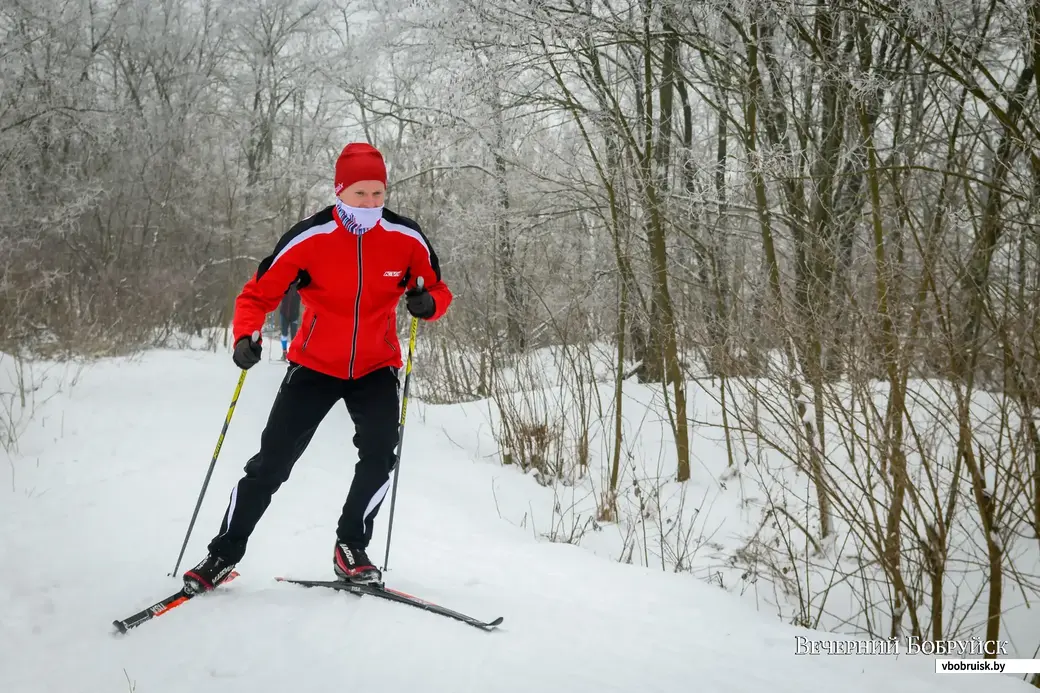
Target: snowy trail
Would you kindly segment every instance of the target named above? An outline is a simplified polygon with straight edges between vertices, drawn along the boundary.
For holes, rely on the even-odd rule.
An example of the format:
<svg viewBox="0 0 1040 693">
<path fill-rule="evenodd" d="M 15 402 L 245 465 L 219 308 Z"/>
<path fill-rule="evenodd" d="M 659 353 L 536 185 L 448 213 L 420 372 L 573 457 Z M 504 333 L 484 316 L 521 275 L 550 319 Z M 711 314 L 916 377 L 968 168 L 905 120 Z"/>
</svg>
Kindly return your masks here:
<svg viewBox="0 0 1040 693">
<path fill-rule="evenodd" d="M 687 577 L 616 564 L 573 546 L 544 543 L 496 516 L 492 485 L 524 494 L 531 481 L 509 470 L 469 458 L 412 410 L 407 431 L 387 584 L 482 618 L 506 617 L 500 632 L 486 633 L 432 614 L 378 600 L 273 582 L 275 574 L 330 580 L 333 531 L 353 468 L 352 428 L 343 406 L 332 412 L 255 532 L 238 581 L 118 638 L 109 624 L 178 588 L 180 579 L 169 577 L 238 374 L 223 354 L 157 352 L 134 362 L 107 362 L 93 367 L 71 391 L 49 402 L 23 439 L 20 454 L 11 460 L 15 480 L 0 492 L 0 687 L 5 693 L 135 691 L 146 693 L 229 691 L 270 692 L 343 690 L 465 692 L 589 691 L 743 692 L 1024 691 L 1029 687 L 1012 677 L 935 674 L 930 658 L 795 656 L 795 634 L 815 635 L 782 625 L 719 590 Z M 251 371 L 180 570 L 198 561 L 220 518 L 229 491 L 255 448 L 282 370 L 265 361 Z M 389 499 L 380 515 L 371 556 L 382 564 Z"/>
</svg>

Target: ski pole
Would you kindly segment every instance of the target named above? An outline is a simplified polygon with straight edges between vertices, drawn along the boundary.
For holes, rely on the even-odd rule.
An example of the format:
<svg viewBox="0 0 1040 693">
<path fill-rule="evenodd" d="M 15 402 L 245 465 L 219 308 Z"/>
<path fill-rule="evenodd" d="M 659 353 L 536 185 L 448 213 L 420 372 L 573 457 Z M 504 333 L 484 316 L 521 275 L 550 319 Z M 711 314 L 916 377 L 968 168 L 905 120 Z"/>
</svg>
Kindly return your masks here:
<svg viewBox="0 0 1040 693">
<path fill-rule="evenodd" d="M 246 377 L 247 371 L 242 369 L 227 413 L 207 472 L 187 531 L 174 568 L 169 576 L 176 576 L 194 525 L 219 454 Z M 252 341 L 259 341 L 259 332 L 254 332 Z"/>
<path fill-rule="evenodd" d="M 394 467 L 394 479 L 392 487 L 385 555 L 384 559 L 383 572 L 387 570 L 397 490 L 399 475 L 399 469 L 403 444 L 409 388 L 418 323 L 418 318 L 413 317 L 411 321 L 405 379 L 402 395 L 402 405 L 399 426 L 399 438 Z M 423 279 L 420 275 L 417 280 L 417 287 L 421 290 L 423 286 Z"/>
</svg>

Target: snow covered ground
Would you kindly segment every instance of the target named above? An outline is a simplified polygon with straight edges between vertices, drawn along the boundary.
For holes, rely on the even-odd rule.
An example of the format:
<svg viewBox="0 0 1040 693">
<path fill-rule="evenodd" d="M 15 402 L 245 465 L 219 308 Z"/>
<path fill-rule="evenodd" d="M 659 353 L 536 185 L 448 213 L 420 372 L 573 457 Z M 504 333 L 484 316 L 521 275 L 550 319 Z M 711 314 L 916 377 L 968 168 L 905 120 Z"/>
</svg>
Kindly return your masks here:
<svg viewBox="0 0 1040 693">
<path fill-rule="evenodd" d="M 504 449 L 525 450 L 566 468 L 565 479 L 540 477 L 551 492 L 539 493 L 534 472 L 526 485 L 511 480 L 495 487 L 498 515 L 537 537 L 573 543 L 611 560 L 689 574 L 743 598 L 756 609 L 786 622 L 850 634 L 889 633 L 895 596 L 877 554 L 893 493 L 883 474 L 879 442 L 884 439 L 887 386 L 884 382 L 832 383 L 824 393 L 825 468 L 832 491 L 832 532 L 822 541 L 816 487 L 792 460 L 806 457 L 802 422 L 793 416 L 787 368 L 776 354 L 769 375 L 728 379 L 724 397 L 720 379 L 708 377 L 691 354 L 687 398 L 691 440 L 691 478 L 683 484 L 675 482 L 676 454 L 668 408 L 660 387 L 627 380 L 622 390 L 623 431 L 616 520 L 603 523 L 600 516 L 615 440 L 613 350 L 609 343 L 538 350 L 498 367 L 492 398 L 425 410 L 427 419 L 465 455 L 496 462 Z M 904 609 L 900 627 L 930 633 L 935 626 L 927 538 L 940 521 L 947 527 L 940 627 L 945 638 L 967 638 L 984 633 L 990 588 L 987 546 L 970 476 L 957 465 L 957 395 L 943 381 L 911 379 L 907 385 L 913 429 L 908 428 L 905 446 L 909 477 L 921 495 L 904 505 L 900 527 L 903 576 L 916 609 Z M 975 390 L 970 409 L 974 446 L 985 465 L 986 488 L 999 502 L 997 543 L 1005 547 L 1000 632 L 1006 657 L 1037 657 L 1040 634 L 1035 609 L 1040 570 L 1031 481 L 1034 465 L 1018 405 L 1005 394 Z M 479 370 L 480 356 L 452 351 L 454 373 Z M 425 353 L 423 391 L 438 397 L 445 385 L 426 381 L 439 353 Z M 503 429 L 531 431 L 524 441 L 502 437 Z M 585 450 L 588 465 L 580 475 L 574 469 Z M 461 410 L 471 424 L 464 431 L 456 424 Z"/>
<path fill-rule="evenodd" d="M 137 691 L 143 693 L 238 691 L 551 691 L 570 692 L 646 691 L 735 693 L 828 691 L 1025 691 L 1030 687 L 1013 676 L 936 675 L 931 657 L 796 655 L 796 635 L 819 641 L 836 637 L 784 625 L 741 599 L 691 576 L 620 563 L 584 548 L 545 541 L 509 516 L 526 497 L 531 508 L 553 507 L 553 491 L 490 459 L 480 447 L 482 420 L 466 405 L 428 406 L 414 400 L 409 418 L 387 583 L 482 618 L 506 617 L 501 630 L 487 634 L 438 616 L 386 602 L 275 583 L 275 574 L 330 579 L 333 530 L 353 467 L 352 427 L 343 407 L 332 412 L 255 532 L 238 581 L 122 636 L 113 635 L 110 624 L 178 588 L 171 572 L 238 375 L 226 353 L 156 351 L 137 359 L 104 361 L 81 372 L 72 386 L 41 403 L 22 435 L 18 450 L 0 463 L 6 482 L 0 485 L 0 690 L 5 693 Z M 200 559 L 245 460 L 254 452 L 283 368 L 265 360 L 249 374 L 181 569 Z M 372 553 L 382 562 L 388 503 L 381 514 Z"/>
</svg>

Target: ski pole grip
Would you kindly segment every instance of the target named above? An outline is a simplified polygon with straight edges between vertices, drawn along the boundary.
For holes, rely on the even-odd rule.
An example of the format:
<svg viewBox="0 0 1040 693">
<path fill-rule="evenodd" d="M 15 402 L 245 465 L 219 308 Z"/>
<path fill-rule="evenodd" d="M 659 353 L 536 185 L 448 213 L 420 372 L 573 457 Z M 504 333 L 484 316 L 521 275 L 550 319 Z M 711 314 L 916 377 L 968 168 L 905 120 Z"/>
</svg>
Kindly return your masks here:
<svg viewBox="0 0 1040 693">
<path fill-rule="evenodd" d="M 255 330 L 252 334 L 251 338 L 253 343 L 259 343 L 261 335 L 261 333 L 259 330 Z"/>
<path fill-rule="evenodd" d="M 424 278 L 420 275 L 417 279 L 417 289 L 422 290 L 424 286 Z"/>
</svg>

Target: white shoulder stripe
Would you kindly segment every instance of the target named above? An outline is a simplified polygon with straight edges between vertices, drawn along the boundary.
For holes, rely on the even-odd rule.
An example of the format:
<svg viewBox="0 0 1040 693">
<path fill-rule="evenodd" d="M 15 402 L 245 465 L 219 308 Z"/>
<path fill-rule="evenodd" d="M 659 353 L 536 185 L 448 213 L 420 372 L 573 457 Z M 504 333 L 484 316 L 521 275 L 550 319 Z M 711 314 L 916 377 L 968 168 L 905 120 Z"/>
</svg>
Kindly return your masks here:
<svg viewBox="0 0 1040 693">
<path fill-rule="evenodd" d="M 291 249 L 301 243 L 308 239 L 318 235 L 331 233 L 336 230 L 337 226 L 334 220 L 317 226 L 311 227 L 291 240 L 275 257 L 267 271 L 270 271 L 281 257 Z"/>
<path fill-rule="evenodd" d="M 395 224 L 383 219 L 381 222 L 382 227 L 387 231 L 401 233 L 416 239 L 426 251 L 429 259 L 430 255 L 430 248 L 420 232 L 407 226 L 399 224 Z"/>
</svg>

